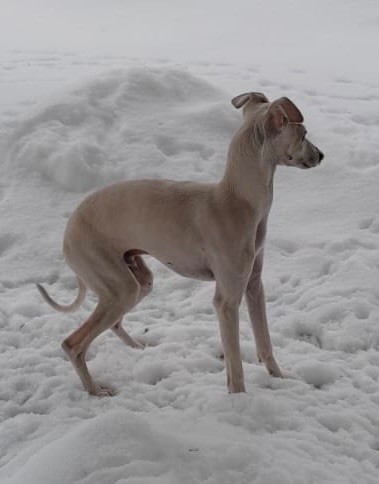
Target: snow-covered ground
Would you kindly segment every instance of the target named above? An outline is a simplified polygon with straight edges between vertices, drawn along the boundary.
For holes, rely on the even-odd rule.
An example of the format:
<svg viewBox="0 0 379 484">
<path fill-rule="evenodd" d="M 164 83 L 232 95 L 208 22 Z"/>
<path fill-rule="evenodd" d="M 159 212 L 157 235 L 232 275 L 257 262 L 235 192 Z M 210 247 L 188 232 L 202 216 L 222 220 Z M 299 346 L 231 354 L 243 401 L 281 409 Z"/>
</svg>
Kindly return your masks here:
<svg viewBox="0 0 379 484">
<path fill-rule="evenodd" d="M 377 484 L 379 473 L 379 74 L 379 3 L 367 0 L 207 1 L 176 2 L 172 0 L 102 0 L 13 2 L 0 0 L 0 480 L 1 484 L 113 484 L 244 483 L 269 484 L 348 483 Z M 109 332 L 96 339 L 87 356 L 93 376 L 118 388 L 117 396 L 100 399 L 86 395 L 59 344 L 90 312 L 96 300 L 90 294 L 80 311 L 70 316 L 56 313 L 40 300 L 34 282 L 43 282 L 57 300 L 68 303 L 76 293 L 76 281 L 61 259 L 61 238 L 69 214 L 87 192 L 114 180 L 149 177 L 216 181 L 222 174 L 229 140 L 241 116 L 230 104 L 230 98 L 247 90 L 263 91 L 271 100 L 286 94 L 302 110 L 310 137 L 327 156 L 319 168 L 310 171 L 278 168 L 266 250 L 264 275 L 271 332 L 277 359 L 288 378 L 272 379 L 257 361 L 246 309 L 241 306 L 241 338 L 247 394 L 227 395 L 218 324 L 212 307 L 213 285 L 179 277 L 148 258 L 155 275 L 154 292 L 126 317 L 125 327 L 150 345 L 142 351 L 127 348 Z"/>
</svg>

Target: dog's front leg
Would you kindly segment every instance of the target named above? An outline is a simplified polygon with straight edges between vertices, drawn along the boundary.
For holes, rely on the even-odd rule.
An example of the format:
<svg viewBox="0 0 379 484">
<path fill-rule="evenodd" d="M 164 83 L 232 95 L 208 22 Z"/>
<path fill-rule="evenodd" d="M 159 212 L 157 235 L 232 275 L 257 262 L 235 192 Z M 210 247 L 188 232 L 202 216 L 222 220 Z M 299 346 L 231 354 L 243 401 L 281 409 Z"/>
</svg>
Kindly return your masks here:
<svg viewBox="0 0 379 484">
<path fill-rule="evenodd" d="M 256 256 L 253 268 L 246 290 L 246 301 L 255 339 L 257 351 L 257 355 L 260 361 L 263 362 L 270 374 L 276 377 L 282 377 L 282 374 L 274 358 L 272 349 L 266 313 L 265 296 L 261 276 L 263 264 L 263 251 Z"/>
<path fill-rule="evenodd" d="M 226 296 L 222 290 L 216 284 L 216 290 L 213 302 L 216 309 L 219 321 L 221 337 L 224 351 L 224 357 L 227 379 L 227 386 L 230 393 L 245 392 L 244 380 L 242 363 L 240 350 L 239 335 L 239 312 L 240 298 L 234 297 Z"/>
<path fill-rule="evenodd" d="M 215 270 L 216 289 L 213 302 L 218 316 L 221 336 L 224 352 L 224 356 L 227 378 L 227 384 L 229 393 L 245 392 L 244 378 L 240 348 L 239 335 L 239 307 L 249 279 L 253 264 L 254 258 L 254 253 L 251 247 L 249 247 L 241 253 L 236 252 L 230 257 L 226 257 L 222 259 L 222 263 L 216 265 Z"/>
</svg>

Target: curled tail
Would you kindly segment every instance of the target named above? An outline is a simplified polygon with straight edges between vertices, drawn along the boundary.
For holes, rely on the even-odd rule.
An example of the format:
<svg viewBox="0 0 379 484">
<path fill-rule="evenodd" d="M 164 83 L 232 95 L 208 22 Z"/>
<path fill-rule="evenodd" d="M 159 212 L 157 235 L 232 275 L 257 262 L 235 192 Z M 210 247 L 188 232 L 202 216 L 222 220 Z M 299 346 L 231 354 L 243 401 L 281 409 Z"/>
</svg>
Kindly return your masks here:
<svg viewBox="0 0 379 484">
<path fill-rule="evenodd" d="M 38 290 L 45 301 L 56 310 L 62 312 L 68 313 L 73 312 L 81 305 L 85 297 L 86 291 L 86 287 L 83 281 L 79 277 L 77 278 L 78 284 L 79 289 L 78 294 L 75 300 L 71 304 L 67 305 L 61 305 L 55 302 L 49 295 L 44 287 L 40 284 L 36 284 Z"/>
</svg>

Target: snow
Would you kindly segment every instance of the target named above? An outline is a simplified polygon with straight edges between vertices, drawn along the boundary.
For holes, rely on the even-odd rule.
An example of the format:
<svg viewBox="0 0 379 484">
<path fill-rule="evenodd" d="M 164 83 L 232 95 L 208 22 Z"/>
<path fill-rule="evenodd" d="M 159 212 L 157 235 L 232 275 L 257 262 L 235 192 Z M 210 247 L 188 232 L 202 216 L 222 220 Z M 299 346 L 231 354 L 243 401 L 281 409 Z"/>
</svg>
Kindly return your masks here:
<svg viewBox="0 0 379 484">
<path fill-rule="evenodd" d="M 377 484 L 379 467 L 379 207 L 378 74 L 379 16 L 375 2 L 278 1 L 192 2 L 180 5 L 173 1 L 79 1 L 53 2 L 45 0 L 9 2 L 0 0 L 0 363 L 0 482 L 6 484 L 116 483 L 120 484 L 201 483 L 308 484 L 312 483 Z M 302 110 L 310 139 L 327 155 L 319 168 L 308 171 L 278 168 L 265 257 L 264 279 L 271 335 L 276 357 L 287 378 L 273 380 L 258 363 L 245 305 L 241 306 L 241 342 L 247 394 L 228 395 L 217 320 L 212 305 L 213 285 L 179 277 L 150 258 L 146 258 L 155 275 L 153 292 L 125 320 L 126 329 L 149 345 L 142 351 L 127 348 L 109 332 L 98 338 L 88 351 L 88 364 L 95 378 L 118 389 L 116 396 L 102 399 L 87 396 L 59 343 L 90 313 L 96 300 L 90 294 L 78 313 L 66 315 L 56 313 L 40 299 L 34 283 L 43 283 L 60 303 L 72 301 L 77 283 L 61 258 L 62 235 L 69 215 L 87 192 L 115 180 L 154 177 L 203 181 L 220 179 L 230 138 L 240 121 L 240 113 L 229 104 L 233 96 L 251 89 L 264 92 L 270 99 L 286 95 Z"/>
</svg>

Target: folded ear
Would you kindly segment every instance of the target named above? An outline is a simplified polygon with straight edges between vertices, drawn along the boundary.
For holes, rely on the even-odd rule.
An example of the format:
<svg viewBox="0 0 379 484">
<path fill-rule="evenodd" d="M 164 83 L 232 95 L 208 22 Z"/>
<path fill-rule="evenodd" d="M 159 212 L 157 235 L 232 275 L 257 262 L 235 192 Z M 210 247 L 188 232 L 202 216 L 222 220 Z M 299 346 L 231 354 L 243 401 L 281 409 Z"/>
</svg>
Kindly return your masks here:
<svg viewBox="0 0 379 484">
<path fill-rule="evenodd" d="M 277 105 L 282 107 L 288 118 L 289 122 L 294 123 L 303 123 L 304 120 L 301 112 L 300 111 L 292 101 L 286 97 L 283 97 L 273 102 L 273 104 Z"/>
<path fill-rule="evenodd" d="M 267 98 L 264 94 L 255 92 L 251 92 L 247 93 L 241 94 L 233 98 L 231 101 L 234 107 L 238 109 L 245 105 L 247 102 L 262 103 L 267 103 L 269 102 Z"/>
<path fill-rule="evenodd" d="M 287 115 L 282 106 L 278 104 L 273 103 L 270 107 L 266 115 L 264 122 L 264 127 L 265 133 L 269 136 L 274 136 L 278 135 L 287 124 L 288 124 L 289 120 Z"/>
</svg>

